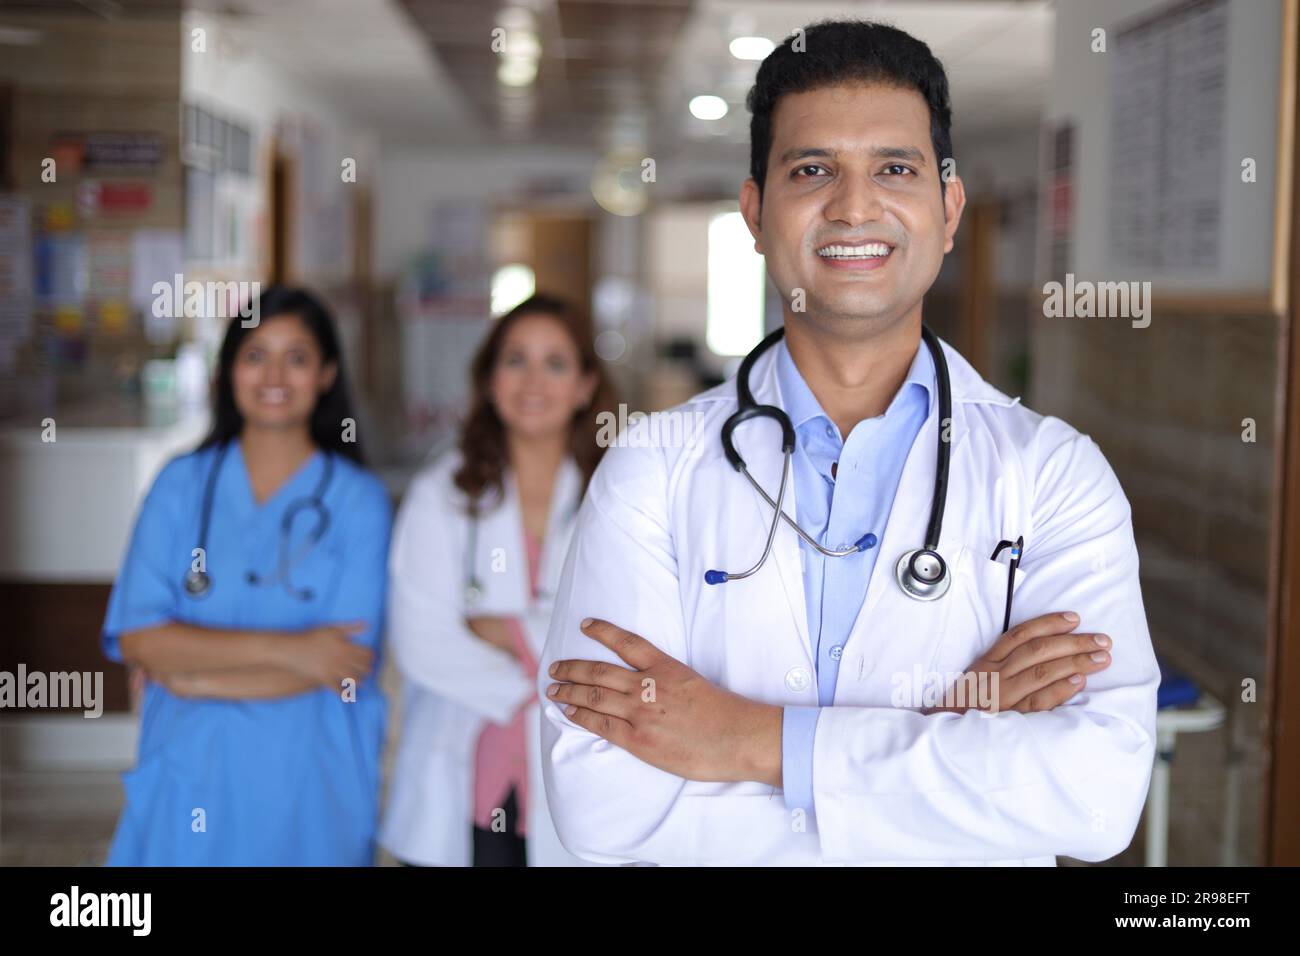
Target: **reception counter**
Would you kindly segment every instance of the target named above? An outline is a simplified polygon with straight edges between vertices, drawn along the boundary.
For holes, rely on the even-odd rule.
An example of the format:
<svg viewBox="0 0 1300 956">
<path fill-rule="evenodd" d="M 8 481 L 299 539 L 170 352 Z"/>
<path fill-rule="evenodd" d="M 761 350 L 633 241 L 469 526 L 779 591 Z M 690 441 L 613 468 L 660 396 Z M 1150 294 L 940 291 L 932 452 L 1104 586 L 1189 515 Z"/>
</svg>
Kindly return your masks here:
<svg viewBox="0 0 1300 956">
<path fill-rule="evenodd" d="M 53 432 L 39 419 L 0 422 L 0 601 L 5 623 L 0 629 L 0 670 L 15 673 L 21 663 L 27 672 L 103 672 L 104 717 L 88 720 L 76 712 L 7 710 L 0 714 L 0 747 L 5 763 L 27 765 L 124 765 L 130 761 L 134 729 L 126 669 L 105 659 L 99 645 L 99 634 L 113 580 L 127 548 L 138 507 L 157 473 L 172 456 L 196 447 L 208 425 L 207 409 L 156 408 L 125 396 L 113 396 L 93 404 L 56 409 L 52 414 Z"/>
<path fill-rule="evenodd" d="M 55 411 L 53 441 L 43 440 L 47 431 L 40 420 L 0 423 L 0 576 L 5 582 L 111 583 L 127 546 L 137 507 L 159 470 L 170 457 L 196 446 L 208 428 L 206 409 L 153 408 L 126 397 Z"/>
</svg>

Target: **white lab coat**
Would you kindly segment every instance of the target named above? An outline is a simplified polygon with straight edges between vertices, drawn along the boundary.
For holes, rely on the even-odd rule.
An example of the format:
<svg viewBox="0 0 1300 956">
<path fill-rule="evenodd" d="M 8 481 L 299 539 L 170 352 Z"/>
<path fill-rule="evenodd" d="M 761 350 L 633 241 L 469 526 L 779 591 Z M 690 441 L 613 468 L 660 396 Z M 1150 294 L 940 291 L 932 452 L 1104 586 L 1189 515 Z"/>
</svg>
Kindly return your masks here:
<svg viewBox="0 0 1300 956">
<path fill-rule="evenodd" d="M 957 352 L 945 344 L 952 386 L 951 471 L 940 548 L 954 578 L 946 596 L 928 604 L 907 597 L 896 584 L 895 565 L 902 554 L 923 544 L 935 480 L 937 401 L 909 453 L 861 611 L 843 649 L 833 706 L 821 711 L 813 752 L 814 821 L 786 809 L 780 790 L 758 783 L 695 783 L 655 768 L 571 723 L 552 701 L 543 703 L 543 768 L 554 820 L 565 847 L 593 861 L 674 864 L 1054 864 L 1057 853 L 1093 862 L 1116 855 L 1132 840 L 1152 768 L 1157 672 L 1141 596 L 1128 501 L 1097 445 L 1062 421 L 1032 412 L 988 385 Z M 724 459 L 718 429 L 737 406 L 734 379 L 673 410 L 700 414 L 697 430 L 677 447 L 634 447 L 641 441 L 674 431 L 647 418 L 604 457 L 587 491 L 563 573 L 538 681 L 555 659 L 619 659 L 579 631 L 581 618 L 595 616 L 634 631 L 722 687 L 770 705 L 818 705 L 797 535 L 782 522 L 769 561 L 751 578 L 710 586 L 703 581 L 706 569 L 747 569 L 762 552 L 772 511 Z M 1112 663 L 1065 705 L 1041 714 L 922 713 L 915 707 L 894 705 L 894 692 L 913 683 L 913 671 L 961 672 L 995 641 L 1002 629 L 1008 565 L 989 559 L 998 541 L 1024 535 L 1025 551 L 1016 582 L 1012 624 L 1049 612 L 1075 610 L 1082 616 L 1076 631 L 1105 633 L 1113 639 Z M 734 440 L 756 479 L 775 498 L 783 464 L 778 426 L 766 418 L 737 427 Z M 750 379 L 757 402 L 781 405 L 773 348 L 757 361 Z M 791 479 L 784 510 L 797 515 Z"/>
<path fill-rule="evenodd" d="M 396 519 L 390 555 L 388 636 L 404 681 L 403 728 L 380 842 L 398 859 L 416 864 L 462 866 L 471 864 L 475 746 L 486 721 L 507 722 L 521 707 L 535 701 L 535 688 L 513 656 L 479 639 L 463 622 L 468 615 L 517 616 L 535 656 L 542 651 L 559 572 L 571 535 L 581 473 L 574 460 L 566 458 L 556 478 L 539 571 L 539 598 L 530 597 L 522 517 L 513 473 L 507 472 L 503 502 L 480 517 L 475 560 L 482 596 L 471 610 L 465 599 L 469 526 L 464 495 L 452 482 L 461 455 L 452 450 L 414 478 Z M 527 721 L 529 786 L 525 841 L 530 865 L 584 865 L 559 845 L 546 803 L 539 762 L 537 706 L 531 706 Z"/>
</svg>

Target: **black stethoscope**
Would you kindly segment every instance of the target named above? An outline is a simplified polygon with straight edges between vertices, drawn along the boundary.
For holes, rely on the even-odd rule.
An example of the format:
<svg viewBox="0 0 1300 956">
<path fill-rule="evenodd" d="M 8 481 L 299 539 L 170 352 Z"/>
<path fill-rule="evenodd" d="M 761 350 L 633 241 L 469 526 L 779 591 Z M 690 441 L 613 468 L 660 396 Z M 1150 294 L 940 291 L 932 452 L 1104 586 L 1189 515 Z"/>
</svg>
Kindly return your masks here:
<svg viewBox="0 0 1300 956">
<path fill-rule="evenodd" d="M 469 538 L 465 556 L 465 573 L 464 594 L 466 606 L 471 608 L 477 605 L 483 594 L 482 583 L 477 574 L 476 567 L 476 558 L 478 537 L 479 519 L 478 502 L 476 501 L 471 505 L 469 531 Z"/>
<path fill-rule="evenodd" d="M 310 588 L 295 588 L 291 578 L 291 571 L 323 537 L 330 523 L 330 515 L 323 502 L 323 497 L 331 482 L 334 468 L 333 455 L 324 450 L 324 468 L 315 488 L 310 496 L 296 499 L 288 505 L 281 521 L 275 573 L 268 575 L 261 575 L 251 570 L 246 571 L 246 581 L 254 586 L 268 586 L 279 582 L 289 595 L 301 601 L 311 601 L 316 593 Z M 217 481 L 230 442 L 225 442 L 219 447 L 205 485 L 199 537 L 199 549 L 206 563 L 206 547 Z M 290 556 L 286 555 L 294 521 L 301 512 L 308 510 L 314 514 L 315 521 L 304 543 Z M 205 597 L 210 591 L 212 586 L 211 575 L 205 570 L 190 569 L 184 578 L 184 590 L 193 598 Z"/>
<path fill-rule="evenodd" d="M 757 572 L 768 558 L 780 520 L 785 520 L 802 539 L 826 557 L 840 557 L 868 550 L 878 543 L 877 535 L 868 532 L 850 548 L 840 550 L 826 549 L 781 510 L 796 439 L 794 427 L 788 415 L 775 405 L 757 405 L 749 386 L 749 375 L 757 359 L 784 335 L 783 327 L 769 334 L 742 361 L 737 377 L 738 410 L 722 425 L 721 438 L 725 456 L 774 510 L 763 553 L 755 565 L 744 572 L 706 571 L 705 582 L 712 585 L 745 578 Z M 938 445 L 935 486 L 924 547 L 903 553 L 896 567 L 896 578 L 904 593 L 919 601 L 934 601 L 947 593 L 951 580 L 947 564 L 937 551 L 945 506 L 949 471 L 950 444 L 945 438 L 945 425 L 951 418 L 951 393 L 947 364 L 937 337 L 923 325 L 922 336 L 934 359 L 939 398 Z M 750 474 L 743 458 L 735 449 L 732 436 L 736 427 L 747 420 L 769 416 L 780 424 L 782 432 L 783 469 L 776 502 L 767 494 Z"/>
</svg>

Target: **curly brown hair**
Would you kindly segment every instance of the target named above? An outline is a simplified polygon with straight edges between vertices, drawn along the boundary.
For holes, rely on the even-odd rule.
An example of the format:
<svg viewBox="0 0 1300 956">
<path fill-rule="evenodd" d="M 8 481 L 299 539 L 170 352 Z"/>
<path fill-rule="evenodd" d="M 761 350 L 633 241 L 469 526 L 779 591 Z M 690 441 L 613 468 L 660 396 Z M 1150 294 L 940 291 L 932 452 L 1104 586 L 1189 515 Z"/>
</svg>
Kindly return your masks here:
<svg viewBox="0 0 1300 956">
<path fill-rule="evenodd" d="M 617 413 L 617 395 L 595 350 L 591 326 L 585 316 L 563 299 L 545 294 L 535 294 L 499 318 L 475 355 L 470 369 L 471 407 L 461 431 L 458 445 L 462 459 L 453 481 L 469 497 L 471 509 L 475 509 L 485 492 L 491 492 L 497 501 L 503 495 L 505 470 L 509 464 L 505 425 L 491 402 L 490 383 L 506 334 L 517 321 L 528 316 L 544 315 L 559 320 L 570 334 L 579 354 L 582 373 L 594 373 L 597 383 L 590 404 L 575 413 L 570 426 L 569 450 L 580 470 L 584 490 L 605 451 L 597 442 L 598 416 L 603 412 Z"/>
</svg>

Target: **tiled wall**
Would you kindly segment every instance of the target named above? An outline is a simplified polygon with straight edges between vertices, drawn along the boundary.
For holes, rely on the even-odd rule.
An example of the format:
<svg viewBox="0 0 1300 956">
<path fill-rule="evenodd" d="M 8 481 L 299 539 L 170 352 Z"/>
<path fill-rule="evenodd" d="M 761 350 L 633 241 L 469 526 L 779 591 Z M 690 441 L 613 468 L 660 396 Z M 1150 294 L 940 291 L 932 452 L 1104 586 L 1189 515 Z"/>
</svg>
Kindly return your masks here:
<svg viewBox="0 0 1300 956">
<path fill-rule="evenodd" d="M 1030 388 L 1025 402 L 1039 412 L 1058 415 L 1097 441 L 1117 474 L 1132 505 L 1146 611 L 1157 653 L 1193 678 L 1228 707 L 1228 727 L 1185 745 L 1176 764 L 1170 864 L 1217 864 L 1226 794 L 1225 767 L 1235 760 L 1241 771 L 1237 792 L 1241 812 L 1237 834 L 1240 863 L 1256 862 L 1262 776 L 1267 634 L 1267 580 L 1273 510 L 1280 320 L 1267 312 L 1228 314 L 1162 305 L 1155 302 L 1149 328 L 1134 328 L 1126 318 L 1031 318 Z M 1242 679 L 1254 678 L 1259 690 L 1257 703 L 1242 702 Z M 1255 421 L 1255 442 L 1243 442 L 1243 418 Z"/>
</svg>

